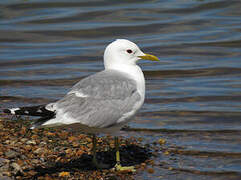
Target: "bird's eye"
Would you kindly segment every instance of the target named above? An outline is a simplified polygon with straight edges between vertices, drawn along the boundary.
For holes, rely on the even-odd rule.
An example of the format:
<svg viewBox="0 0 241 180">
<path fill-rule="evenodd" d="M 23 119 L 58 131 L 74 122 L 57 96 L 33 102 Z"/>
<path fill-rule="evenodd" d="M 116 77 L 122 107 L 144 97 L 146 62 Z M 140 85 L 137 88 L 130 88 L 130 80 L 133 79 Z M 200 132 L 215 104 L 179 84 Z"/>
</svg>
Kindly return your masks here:
<svg viewBox="0 0 241 180">
<path fill-rule="evenodd" d="M 127 53 L 131 54 L 133 52 L 131 51 L 133 50 L 129 49 L 128 48 Z"/>
</svg>

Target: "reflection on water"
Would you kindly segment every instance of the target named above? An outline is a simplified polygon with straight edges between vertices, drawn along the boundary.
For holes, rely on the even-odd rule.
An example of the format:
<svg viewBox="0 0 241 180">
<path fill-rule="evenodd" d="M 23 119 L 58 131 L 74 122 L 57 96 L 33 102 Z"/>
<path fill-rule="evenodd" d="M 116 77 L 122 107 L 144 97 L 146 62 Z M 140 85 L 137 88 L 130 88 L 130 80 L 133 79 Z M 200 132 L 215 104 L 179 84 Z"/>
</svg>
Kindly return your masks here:
<svg viewBox="0 0 241 180">
<path fill-rule="evenodd" d="M 137 174 L 137 178 L 147 179 L 161 176 L 166 179 L 238 179 L 241 175 L 241 145 L 240 141 L 241 129 L 241 77 L 241 10 L 241 3 L 237 1 L 207 0 L 201 1 L 197 0 L 147 1 L 142 0 L 136 1 L 72 1 L 17 0 L 13 1 L 1 0 L 0 6 L 0 108 L 17 106 L 39 104 L 51 102 L 62 97 L 72 85 L 84 77 L 103 69 L 102 57 L 105 46 L 116 38 L 126 38 L 135 42 L 146 52 L 152 53 L 160 57 L 161 61 L 154 64 L 144 61 L 140 63 L 147 79 L 147 86 L 146 103 L 129 127 L 134 128 L 131 134 L 137 136 L 144 136 L 147 142 L 152 143 L 162 136 L 167 139 L 169 151 L 173 152 L 172 157 L 160 155 L 155 160 L 160 164 L 154 174 Z M 172 172 L 166 168 L 165 163 L 172 168 Z"/>
</svg>

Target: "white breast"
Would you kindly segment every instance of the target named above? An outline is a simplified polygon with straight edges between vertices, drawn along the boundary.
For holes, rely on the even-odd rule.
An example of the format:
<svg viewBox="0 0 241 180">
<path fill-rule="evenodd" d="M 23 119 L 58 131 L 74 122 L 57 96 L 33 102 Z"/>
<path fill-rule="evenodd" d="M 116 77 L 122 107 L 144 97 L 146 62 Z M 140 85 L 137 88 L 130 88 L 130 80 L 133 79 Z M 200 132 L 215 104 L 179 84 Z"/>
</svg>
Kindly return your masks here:
<svg viewBox="0 0 241 180">
<path fill-rule="evenodd" d="M 115 70 L 123 72 L 127 74 L 128 78 L 130 78 L 136 81 L 137 85 L 137 90 L 140 94 L 141 96 L 142 102 L 141 106 L 143 104 L 145 97 L 145 82 L 144 75 L 141 69 L 138 65 L 129 65 L 119 64 L 115 66 L 110 66 L 112 67 L 108 69 L 115 69 Z"/>
</svg>

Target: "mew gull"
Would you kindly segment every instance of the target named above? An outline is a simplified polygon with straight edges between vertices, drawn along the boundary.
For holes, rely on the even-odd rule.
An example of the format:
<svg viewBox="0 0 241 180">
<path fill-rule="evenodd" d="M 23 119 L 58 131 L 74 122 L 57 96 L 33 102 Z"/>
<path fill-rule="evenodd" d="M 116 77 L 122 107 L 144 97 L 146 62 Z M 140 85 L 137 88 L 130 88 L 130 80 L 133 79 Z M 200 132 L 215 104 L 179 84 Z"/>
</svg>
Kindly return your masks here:
<svg viewBox="0 0 241 180">
<path fill-rule="evenodd" d="M 71 90 L 63 98 L 56 102 L 45 105 L 7 109 L 3 109 L 5 113 L 20 115 L 39 116 L 42 117 L 33 123 L 30 129 L 46 127 L 69 126 L 75 129 L 93 134 L 93 147 L 92 151 L 93 155 L 93 162 L 96 167 L 100 167 L 96 160 L 96 133 L 111 133 L 117 131 L 125 124 L 130 121 L 131 117 L 140 109 L 144 101 L 145 95 L 145 81 L 143 73 L 140 67 L 136 63 L 138 60 L 143 59 L 155 61 L 159 60 L 157 57 L 149 54 L 144 54 L 135 43 L 125 39 L 117 39 L 106 47 L 104 54 L 104 62 L 105 70 L 87 77 L 83 79 L 73 86 Z M 116 161 L 115 170 L 134 170 L 133 167 L 122 167 L 120 163 L 119 146 L 119 141 L 117 136 L 115 137 L 116 155 Z"/>
</svg>

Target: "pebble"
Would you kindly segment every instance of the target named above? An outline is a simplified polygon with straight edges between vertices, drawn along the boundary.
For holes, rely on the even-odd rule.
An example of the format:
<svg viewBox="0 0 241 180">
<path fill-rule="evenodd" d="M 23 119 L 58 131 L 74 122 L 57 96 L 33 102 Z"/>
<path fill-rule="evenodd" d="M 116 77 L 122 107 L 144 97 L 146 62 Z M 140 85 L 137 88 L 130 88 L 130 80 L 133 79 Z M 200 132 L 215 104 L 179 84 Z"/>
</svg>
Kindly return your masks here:
<svg viewBox="0 0 241 180">
<path fill-rule="evenodd" d="M 44 146 L 48 143 L 45 142 L 40 142 L 40 146 Z"/>
<path fill-rule="evenodd" d="M 20 159 L 24 160 L 28 159 L 25 155 L 21 154 L 20 157 Z"/>
<path fill-rule="evenodd" d="M 32 170 L 28 171 L 29 176 L 30 175 L 33 176 L 36 174 L 38 174 L 36 173 L 38 172 Z"/>
<path fill-rule="evenodd" d="M 19 173 L 23 173 L 23 171 L 21 167 L 16 163 L 11 163 L 11 165 L 9 165 L 13 168 L 13 172 L 15 175 Z"/>
<path fill-rule="evenodd" d="M 166 140 L 161 138 L 158 140 L 160 145 L 162 145 L 166 143 Z"/>
<path fill-rule="evenodd" d="M 3 143 L 7 144 L 10 144 L 10 140 L 7 140 Z"/>
<path fill-rule="evenodd" d="M 3 172 L 8 170 L 9 168 L 9 166 L 10 160 L 2 158 L 0 158 L 0 172 Z"/>
<path fill-rule="evenodd" d="M 0 180 L 13 180 L 13 179 L 7 176 L 2 176 L 0 173 Z"/>
<path fill-rule="evenodd" d="M 148 168 L 147 171 L 148 173 L 153 174 L 154 173 L 154 169 L 152 168 Z"/>
<path fill-rule="evenodd" d="M 59 177 L 66 177 L 70 176 L 70 173 L 68 172 L 61 172 L 60 174 L 59 172 Z"/>
<path fill-rule="evenodd" d="M 26 144 L 31 145 L 36 145 L 36 141 L 34 140 L 28 140 L 26 143 Z"/>
<path fill-rule="evenodd" d="M 27 138 L 23 138 L 19 141 L 24 142 L 28 141 L 28 139 Z"/>
<path fill-rule="evenodd" d="M 19 154 L 16 152 L 12 150 L 8 150 L 10 151 L 5 152 L 5 156 L 10 159 L 17 157 Z"/>
<path fill-rule="evenodd" d="M 34 164 L 38 164 L 39 162 L 39 160 L 38 159 L 34 159 L 30 161 Z"/>
<path fill-rule="evenodd" d="M 45 151 L 44 148 L 40 148 L 36 149 L 33 153 L 36 154 L 41 154 Z"/>
</svg>

